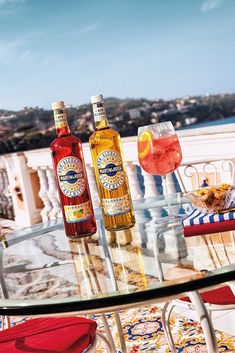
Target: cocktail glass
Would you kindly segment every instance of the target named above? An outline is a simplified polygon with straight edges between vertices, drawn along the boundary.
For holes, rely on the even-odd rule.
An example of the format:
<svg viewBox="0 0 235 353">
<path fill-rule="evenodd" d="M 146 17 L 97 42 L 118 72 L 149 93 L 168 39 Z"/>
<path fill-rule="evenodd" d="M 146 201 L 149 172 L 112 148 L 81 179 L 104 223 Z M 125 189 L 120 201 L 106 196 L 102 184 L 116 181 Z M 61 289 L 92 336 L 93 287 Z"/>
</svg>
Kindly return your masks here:
<svg viewBox="0 0 235 353">
<path fill-rule="evenodd" d="M 178 168 L 182 160 L 182 152 L 178 138 L 171 121 L 144 126 L 138 128 L 138 156 L 141 167 L 148 173 L 152 175 L 161 175 L 163 186 L 168 207 L 168 216 L 166 221 L 174 219 L 174 216 L 170 201 L 169 192 L 167 185 L 166 178 L 167 174 L 171 173 Z"/>
</svg>

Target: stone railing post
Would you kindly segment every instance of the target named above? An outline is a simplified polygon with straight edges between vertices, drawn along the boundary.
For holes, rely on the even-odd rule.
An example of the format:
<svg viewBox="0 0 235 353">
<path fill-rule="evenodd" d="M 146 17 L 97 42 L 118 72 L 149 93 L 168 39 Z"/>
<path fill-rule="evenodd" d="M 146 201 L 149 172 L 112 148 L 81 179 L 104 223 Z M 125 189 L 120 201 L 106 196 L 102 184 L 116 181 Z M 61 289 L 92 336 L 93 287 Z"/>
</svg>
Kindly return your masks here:
<svg viewBox="0 0 235 353">
<path fill-rule="evenodd" d="M 4 156 L 0 156 L 0 216 L 2 216 L 12 220 L 14 219 L 14 212 L 12 199 L 11 195 L 9 191 L 9 183 L 5 162 Z"/>
<path fill-rule="evenodd" d="M 7 205 L 6 188 L 7 186 L 5 182 L 5 175 L 6 171 L 4 169 L 0 169 L 0 215 L 8 216 L 7 215 Z"/>
<path fill-rule="evenodd" d="M 40 185 L 39 195 L 40 197 L 43 202 L 44 206 L 41 212 L 42 220 L 44 222 L 50 220 L 49 214 L 52 209 L 52 204 L 48 196 L 48 192 L 49 188 L 48 181 L 46 173 L 46 168 L 35 168 L 39 177 Z"/>
<path fill-rule="evenodd" d="M 6 202 L 6 207 L 5 211 L 8 219 L 14 219 L 14 215 L 13 204 L 11 195 L 9 191 L 9 183 L 8 179 L 7 172 L 5 169 L 2 174 L 3 180 L 4 189 L 3 192 L 3 197 L 5 198 Z"/>
<path fill-rule="evenodd" d="M 142 173 L 144 180 L 145 191 L 144 196 L 146 198 L 153 197 L 160 194 L 157 188 L 156 182 L 154 176 L 151 176 L 153 175 L 146 173 L 142 168 Z"/>
<path fill-rule="evenodd" d="M 94 169 L 92 165 L 91 164 L 87 164 L 86 167 L 87 176 L 90 190 L 92 201 L 93 207 L 94 209 L 100 206 L 99 196 L 94 173 Z"/>
<path fill-rule="evenodd" d="M 17 225 L 22 226 L 28 226 L 32 224 L 37 223 L 41 221 L 40 212 L 40 206 L 38 209 L 36 201 L 37 196 L 31 182 L 33 177 L 33 170 L 27 166 L 25 156 L 21 153 L 16 153 L 18 154 L 6 155 L 5 154 L 4 159 L 6 168 L 9 182 L 9 189 L 12 199 L 15 215 L 15 221 Z"/>
<path fill-rule="evenodd" d="M 162 183 L 163 189 L 163 194 L 166 194 L 166 192 L 165 188 L 167 188 L 168 192 L 168 194 L 175 193 L 176 191 L 175 182 L 174 184 L 173 174 L 171 173 L 166 175 L 166 186 L 165 183 Z"/>
<path fill-rule="evenodd" d="M 131 195 L 132 199 L 134 200 L 139 199 L 143 197 L 143 192 L 141 191 L 140 184 L 138 178 L 137 172 L 136 165 L 133 161 L 130 161 L 126 162 L 126 169 L 128 177 Z"/>
<path fill-rule="evenodd" d="M 49 199 L 51 203 L 51 209 L 49 212 L 49 219 L 54 219 L 62 217 L 62 213 L 60 205 L 59 197 L 56 182 L 54 171 L 50 168 L 48 168 L 50 167 L 46 168 L 46 174 L 48 185 L 48 192 L 47 194 Z"/>
</svg>

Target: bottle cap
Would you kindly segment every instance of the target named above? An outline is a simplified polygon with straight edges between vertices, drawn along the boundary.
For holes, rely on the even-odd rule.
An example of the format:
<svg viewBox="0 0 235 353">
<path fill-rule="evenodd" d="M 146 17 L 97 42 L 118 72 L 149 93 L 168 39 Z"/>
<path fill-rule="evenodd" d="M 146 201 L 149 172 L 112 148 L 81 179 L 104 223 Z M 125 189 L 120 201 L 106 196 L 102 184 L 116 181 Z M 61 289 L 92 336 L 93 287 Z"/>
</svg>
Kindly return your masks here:
<svg viewBox="0 0 235 353">
<path fill-rule="evenodd" d="M 53 102 L 52 104 L 52 108 L 53 110 L 57 110 L 65 108 L 64 102 L 63 101 L 59 101 L 57 102 Z"/>
<path fill-rule="evenodd" d="M 97 95 L 91 96 L 91 103 L 93 104 L 101 102 L 103 102 L 103 95 L 101 94 L 102 95 Z"/>
</svg>

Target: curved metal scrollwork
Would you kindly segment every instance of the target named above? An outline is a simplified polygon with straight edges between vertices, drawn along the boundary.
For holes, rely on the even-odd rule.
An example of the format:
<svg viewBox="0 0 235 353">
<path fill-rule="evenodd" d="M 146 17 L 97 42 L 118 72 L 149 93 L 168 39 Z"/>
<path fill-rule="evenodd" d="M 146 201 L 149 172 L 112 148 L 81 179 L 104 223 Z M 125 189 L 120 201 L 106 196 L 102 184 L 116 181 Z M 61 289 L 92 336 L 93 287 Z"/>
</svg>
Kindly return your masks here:
<svg viewBox="0 0 235 353">
<path fill-rule="evenodd" d="M 184 175 L 189 178 L 191 178 L 195 175 L 196 176 L 197 186 L 199 186 L 199 175 L 196 167 L 192 165 L 187 165 L 184 170 Z M 190 171 L 191 169 L 191 173 Z"/>
<path fill-rule="evenodd" d="M 229 183 L 235 183 L 235 165 L 233 160 L 219 160 L 211 162 L 211 161 L 187 165 L 184 169 L 184 175 L 188 178 L 195 178 L 197 183 L 196 187 L 200 187 L 201 182 L 200 177 L 203 172 L 204 178 L 201 180 L 209 184 L 218 184 L 221 180 L 221 182 L 225 182 L 228 180 Z M 184 184 L 182 178 L 180 178 L 182 183 Z M 210 176 L 210 183 L 208 181 Z M 227 175 L 224 174 L 227 173 Z M 213 175 L 213 180 L 212 178 Z"/>
<path fill-rule="evenodd" d="M 218 183 L 218 179 L 217 166 L 211 162 L 206 162 L 203 166 L 203 171 L 205 174 L 206 175 L 210 175 L 208 174 L 214 173 L 214 184 L 216 185 Z M 212 167 L 212 171 L 210 170 Z"/>
<path fill-rule="evenodd" d="M 234 162 L 233 164 L 232 160 L 224 160 L 223 162 L 222 160 L 221 166 L 222 170 L 226 172 L 230 172 L 231 174 L 231 183 L 234 183 L 235 182 L 234 178 L 235 180 L 235 171 Z"/>
</svg>

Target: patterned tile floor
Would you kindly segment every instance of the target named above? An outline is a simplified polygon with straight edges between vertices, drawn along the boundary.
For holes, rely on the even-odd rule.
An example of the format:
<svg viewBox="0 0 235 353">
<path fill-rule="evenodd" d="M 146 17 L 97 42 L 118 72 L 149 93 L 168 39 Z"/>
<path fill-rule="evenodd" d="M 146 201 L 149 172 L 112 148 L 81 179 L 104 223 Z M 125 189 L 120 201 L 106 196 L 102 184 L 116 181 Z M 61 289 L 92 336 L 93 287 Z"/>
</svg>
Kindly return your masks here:
<svg viewBox="0 0 235 353">
<path fill-rule="evenodd" d="M 161 321 L 161 309 L 157 306 L 151 305 L 124 311 L 120 313 L 124 335 L 128 350 L 128 353 L 152 352 L 161 353 L 171 353 L 165 337 Z M 200 325 L 198 322 L 178 314 L 172 314 L 171 321 L 171 326 L 176 346 L 177 353 L 205 353 L 207 352 L 202 330 Z M 235 352 L 235 335 L 225 333 L 219 330 L 216 330 L 216 335 L 219 348 L 219 351 L 227 353 L 231 352 Z M 122 352 L 120 347 L 117 330 L 115 324 L 114 316 L 111 314 L 106 314 L 118 349 L 118 353 Z M 97 320 L 100 331 L 104 331 L 101 319 L 98 314 L 91 318 Z M 96 353 L 102 353 L 106 352 L 101 343 L 96 349 Z M 12 324 L 16 324 L 24 321 L 24 318 L 12 318 Z"/>
<path fill-rule="evenodd" d="M 156 306 L 146 306 L 144 307 L 138 308 L 125 311 L 120 314 L 122 323 L 124 336 L 126 341 L 129 353 L 149 352 L 164 353 L 171 353 L 165 337 L 161 321 L 161 309 Z M 171 318 L 171 323 L 172 331 L 177 349 L 177 353 L 200 353 L 207 352 L 202 330 L 199 323 L 184 316 L 177 314 L 173 314 Z M 235 352 L 235 336 L 221 331 L 217 330 L 216 335 L 220 352 Z M 116 330 L 113 316 L 109 314 L 109 321 L 111 325 L 116 342 L 118 342 L 118 334 Z M 104 353 L 103 349 L 98 347 L 97 353 Z M 94 317 L 98 321 L 99 323 L 99 317 Z M 102 327 L 101 322 L 98 327 Z"/>
</svg>

